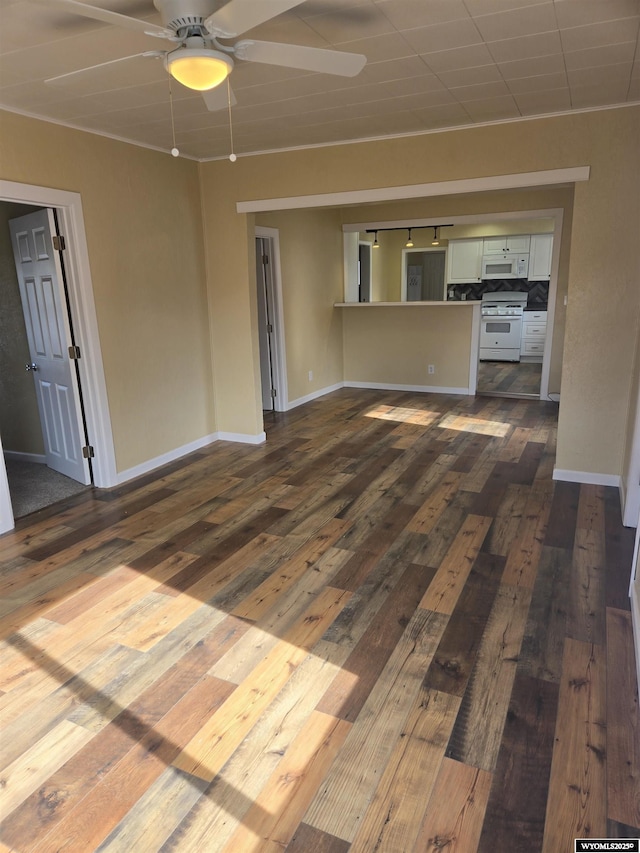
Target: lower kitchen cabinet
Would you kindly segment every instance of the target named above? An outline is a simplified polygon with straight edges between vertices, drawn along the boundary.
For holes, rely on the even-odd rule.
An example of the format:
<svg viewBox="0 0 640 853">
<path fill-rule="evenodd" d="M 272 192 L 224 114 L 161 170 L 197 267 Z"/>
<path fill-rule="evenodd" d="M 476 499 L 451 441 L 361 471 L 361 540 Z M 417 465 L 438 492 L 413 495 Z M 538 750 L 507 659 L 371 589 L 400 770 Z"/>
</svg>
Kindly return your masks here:
<svg viewBox="0 0 640 853">
<path fill-rule="evenodd" d="M 523 314 L 522 332 L 520 353 L 521 359 L 525 358 L 530 361 L 542 361 L 546 337 L 547 311 L 530 311 Z"/>
</svg>

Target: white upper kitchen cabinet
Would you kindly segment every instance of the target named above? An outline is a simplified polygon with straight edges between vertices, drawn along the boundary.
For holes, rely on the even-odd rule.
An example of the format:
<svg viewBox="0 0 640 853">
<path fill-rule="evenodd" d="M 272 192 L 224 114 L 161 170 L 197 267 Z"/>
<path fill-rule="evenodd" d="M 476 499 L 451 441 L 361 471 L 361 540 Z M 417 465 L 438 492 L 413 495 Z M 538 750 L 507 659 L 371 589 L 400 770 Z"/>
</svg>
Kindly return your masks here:
<svg viewBox="0 0 640 853">
<path fill-rule="evenodd" d="M 531 242 L 528 277 L 529 281 L 541 281 L 550 279 L 553 241 L 553 234 L 537 234 L 531 236 Z"/>
<path fill-rule="evenodd" d="M 506 236 L 488 237 L 484 238 L 484 246 L 483 251 L 486 255 L 510 253 L 513 254 L 529 253 L 530 241 L 530 235 L 516 235 L 514 236 Z"/>
<path fill-rule="evenodd" d="M 447 249 L 447 283 L 452 284 L 477 282 L 481 280 L 481 271 L 484 239 L 479 238 L 472 239 L 450 240 Z"/>
</svg>

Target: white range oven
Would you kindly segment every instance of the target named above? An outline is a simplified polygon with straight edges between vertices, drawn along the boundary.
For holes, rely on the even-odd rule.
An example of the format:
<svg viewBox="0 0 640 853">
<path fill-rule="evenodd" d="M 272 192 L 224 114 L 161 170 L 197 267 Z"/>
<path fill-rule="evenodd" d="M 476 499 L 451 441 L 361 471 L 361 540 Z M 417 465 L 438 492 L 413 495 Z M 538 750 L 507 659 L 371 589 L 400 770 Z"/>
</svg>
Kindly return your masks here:
<svg viewBox="0 0 640 853">
<path fill-rule="evenodd" d="M 519 362 L 522 332 L 522 323 L 524 308 L 527 302 L 527 294 L 519 292 L 497 292 L 485 294 L 481 299 L 480 360 L 506 361 Z"/>
</svg>

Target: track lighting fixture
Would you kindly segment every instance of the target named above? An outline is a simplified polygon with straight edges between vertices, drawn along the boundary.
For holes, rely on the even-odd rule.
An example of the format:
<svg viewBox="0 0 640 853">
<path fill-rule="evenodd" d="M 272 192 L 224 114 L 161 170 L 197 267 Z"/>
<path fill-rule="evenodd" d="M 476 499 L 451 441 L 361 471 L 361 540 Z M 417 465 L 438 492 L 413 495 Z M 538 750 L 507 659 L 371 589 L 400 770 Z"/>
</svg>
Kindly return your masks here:
<svg viewBox="0 0 640 853">
<path fill-rule="evenodd" d="M 440 246 L 440 241 L 439 236 L 441 227 L 452 227 L 451 224 L 444 224 L 440 225 L 416 225 L 409 227 L 406 226 L 374 228 L 366 229 L 366 234 L 374 234 L 373 248 L 379 248 L 378 235 L 378 231 L 401 231 L 406 230 L 408 233 L 408 238 L 405 244 L 406 248 L 411 248 L 415 245 L 412 239 L 412 231 L 418 229 L 427 229 L 432 228 L 434 233 L 431 243 L 432 246 Z"/>
</svg>

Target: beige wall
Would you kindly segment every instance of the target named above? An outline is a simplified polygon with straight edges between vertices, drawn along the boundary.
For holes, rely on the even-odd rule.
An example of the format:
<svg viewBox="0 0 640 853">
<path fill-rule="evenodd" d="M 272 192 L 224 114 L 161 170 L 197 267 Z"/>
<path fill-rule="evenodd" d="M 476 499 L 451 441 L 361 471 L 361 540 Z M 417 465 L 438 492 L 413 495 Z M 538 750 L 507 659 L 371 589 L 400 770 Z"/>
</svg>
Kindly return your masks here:
<svg viewBox="0 0 640 853">
<path fill-rule="evenodd" d="M 194 162 L 4 112 L 0 116 L 0 177 L 6 180 L 73 191 L 81 194 L 118 471 L 124 470 L 214 432 L 215 428 L 198 166 Z"/>
<path fill-rule="evenodd" d="M 557 465 L 562 469 L 617 475 L 622 472 L 631 390 L 631 368 L 638 332 L 638 296 L 640 180 L 637 143 L 640 131 L 638 106 L 372 142 L 238 158 L 238 162 L 216 161 L 201 165 L 12 114 L 2 114 L 0 133 L 0 178 L 80 192 L 82 199 L 119 471 L 217 430 L 256 435 L 262 427 L 255 303 L 254 217 L 236 214 L 236 201 L 442 181 L 590 165 L 591 179 L 576 186 L 574 195 Z M 438 216 L 457 209 L 459 198 L 438 199 Z M 478 206 L 492 205 L 499 192 L 473 197 Z M 207 293 L 201 234 L 201 202 L 205 234 Z M 379 219 L 373 204 L 356 221 Z M 421 210 L 434 199 L 411 202 Z"/>
<path fill-rule="evenodd" d="M 212 305 L 224 297 L 225 281 L 233 281 L 237 305 L 248 304 L 250 286 L 247 262 L 241 256 L 249 217 L 235 213 L 236 201 L 357 190 L 581 166 L 591 166 L 590 181 L 576 185 L 571 234 L 571 255 L 559 427 L 557 466 L 562 469 L 619 475 L 622 469 L 630 389 L 630 365 L 635 351 L 638 309 L 637 297 L 639 244 L 637 237 L 640 191 L 637 141 L 640 130 L 640 108 L 629 107 L 372 142 L 239 158 L 238 162 L 216 161 L 201 165 L 210 268 L 209 291 Z M 229 323 L 223 334 L 214 339 L 215 361 L 222 357 L 234 361 L 234 385 L 257 386 L 259 378 L 246 354 L 254 345 L 246 311 L 238 308 L 236 325 Z M 216 384 L 218 415 L 222 424 L 238 418 L 237 395 Z M 258 420 L 257 409 L 251 410 L 251 394 L 245 393 L 242 420 L 248 428 Z M 458 207 L 457 198 L 440 199 L 439 216 Z M 372 204 L 364 218 L 360 210 L 356 221 L 379 219 Z M 616 239 L 602 241 L 603 227 Z M 491 204 L 492 193 L 477 197 Z"/>
<path fill-rule="evenodd" d="M 273 213 L 256 217 L 256 224 L 279 229 L 279 235 L 283 306 L 287 362 L 288 397 L 292 401 L 341 382 L 343 378 L 342 315 L 332 307 L 343 298 L 342 272 L 343 256 L 343 244 L 339 213 L 332 210 Z M 309 380 L 309 371 L 314 375 Z"/>
<path fill-rule="evenodd" d="M 468 387 L 473 308 L 469 306 L 380 306 L 371 305 L 340 309 L 344 316 L 344 372 L 347 383 L 363 383 L 418 386 L 434 386 L 459 389 Z M 427 364 L 434 364 L 435 374 L 427 375 Z"/>
<path fill-rule="evenodd" d="M 44 454 L 44 448 L 33 375 L 26 372 L 25 365 L 30 359 L 27 337 L 9 229 L 9 220 L 33 211 L 31 207 L 0 202 L 0 431 L 4 450 L 40 455 Z"/>
</svg>

